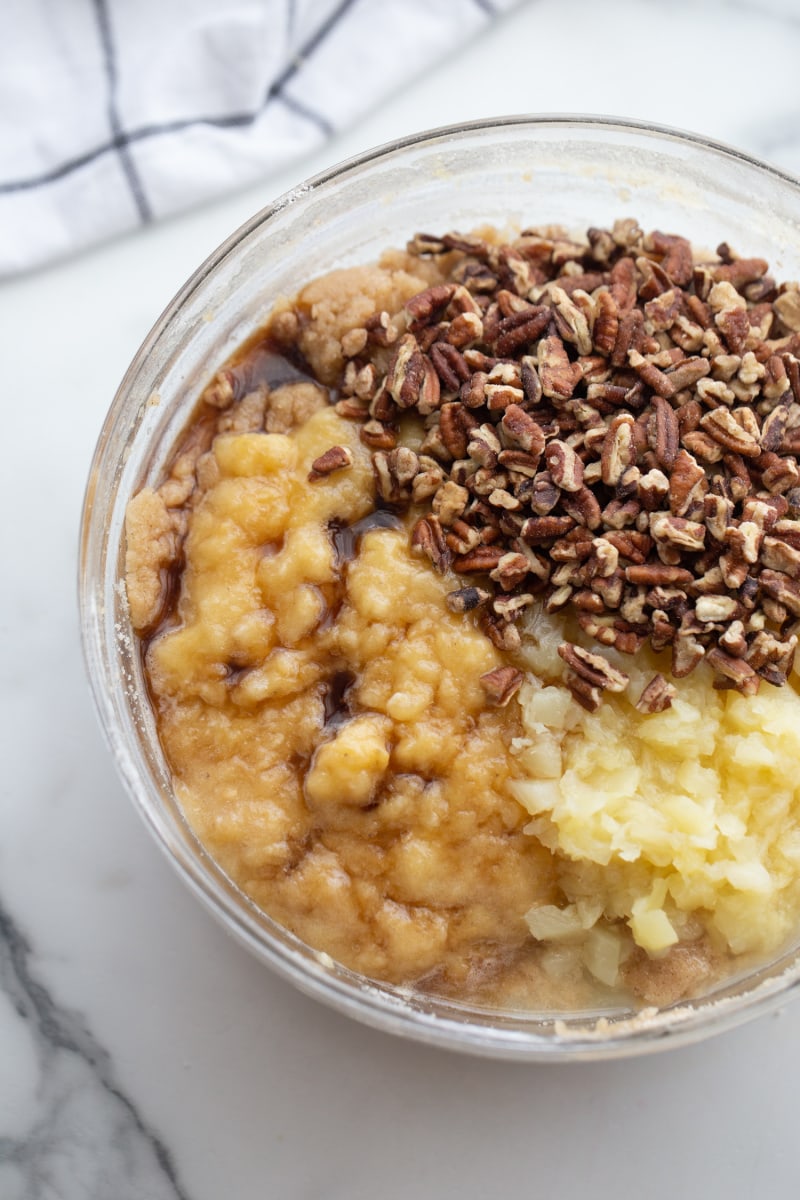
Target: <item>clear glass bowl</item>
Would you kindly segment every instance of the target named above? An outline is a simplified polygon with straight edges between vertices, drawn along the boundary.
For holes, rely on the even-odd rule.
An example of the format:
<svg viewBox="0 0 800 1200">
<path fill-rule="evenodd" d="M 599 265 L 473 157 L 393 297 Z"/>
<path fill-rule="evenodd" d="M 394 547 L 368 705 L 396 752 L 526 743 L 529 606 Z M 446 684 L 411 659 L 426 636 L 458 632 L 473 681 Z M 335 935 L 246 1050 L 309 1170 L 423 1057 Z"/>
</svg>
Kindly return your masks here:
<svg viewBox="0 0 800 1200">
<path fill-rule="evenodd" d="M 129 499 L 144 483 L 156 481 L 205 381 L 266 318 L 276 296 L 295 293 L 304 282 L 335 267 L 367 263 L 420 230 L 469 229 L 482 223 L 531 225 L 557 222 L 579 230 L 633 214 L 643 226 L 685 234 L 703 248 L 723 242 L 768 260 L 778 278 L 800 278 L 800 182 L 733 149 L 672 130 L 592 117 L 550 116 L 497 119 L 437 130 L 385 146 L 333 168 L 287 193 L 244 225 L 199 268 L 163 314 L 136 355 L 115 397 L 97 444 L 86 495 L 80 557 L 80 598 L 85 659 L 102 726 L 129 794 L 146 824 L 185 882 L 228 930 L 264 961 L 306 992 L 371 1025 L 443 1046 L 499 1057 L 527 1060 L 591 1059 L 637 1053 L 686 1043 L 728 1028 L 783 1001 L 800 981 L 797 947 L 745 975 L 730 979 L 703 998 L 661 1010 L 562 1013 L 493 1011 L 438 999 L 364 979 L 309 948 L 255 907 L 225 876 L 194 838 L 176 802 L 156 732 L 122 585 L 124 512 Z"/>
</svg>

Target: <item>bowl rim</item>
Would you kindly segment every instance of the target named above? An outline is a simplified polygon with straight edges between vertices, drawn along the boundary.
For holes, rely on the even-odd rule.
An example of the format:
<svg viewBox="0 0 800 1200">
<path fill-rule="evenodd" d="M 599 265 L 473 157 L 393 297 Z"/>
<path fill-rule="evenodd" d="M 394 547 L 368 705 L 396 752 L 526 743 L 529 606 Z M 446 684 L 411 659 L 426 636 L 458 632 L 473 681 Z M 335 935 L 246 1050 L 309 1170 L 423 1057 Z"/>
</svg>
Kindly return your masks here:
<svg viewBox="0 0 800 1200">
<path fill-rule="evenodd" d="M 419 146 L 429 146 L 466 136 L 517 128 L 569 128 L 633 134 L 690 146 L 746 165 L 800 191 L 800 178 L 727 143 L 685 130 L 630 118 L 572 113 L 531 113 L 493 117 L 443 125 L 384 142 L 333 164 L 283 192 L 241 224 L 204 259 L 166 305 L 139 346 L 116 391 L 101 428 L 92 457 L 82 508 L 78 562 L 78 586 L 82 651 L 92 699 L 102 732 L 129 797 L 157 844 L 182 879 L 210 913 L 253 954 L 302 991 L 367 1025 L 436 1046 L 490 1057 L 529 1061 L 589 1061 L 649 1052 L 688 1044 L 724 1031 L 781 1005 L 791 993 L 800 990 L 800 951 L 791 951 L 777 961 L 785 966 L 744 990 L 657 1009 L 645 1009 L 631 1018 L 565 1026 L 558 1013 L 532 1013 L 527 1020 L 541 1029 L 517 1028 L 513 1020 L 492 1025 L 463 1022 L 414 1006 L 412 989 L 389 988 L 343 968 L 334 974 L 328 972 L 329 959 L 296 940 L 309 956 L 302 959 L 292 947 L 279 943 L 260 923 L 265 915 L 237 889 L 236 901 L 221 893 L 215 873 L 226 878 L 208 854 L 179 855 L 137 790 L 138 772 L 114 730 L 116 719 L 106 683 L 92 668 L 94 655 L 102 660 L 103 623 L 85 571 L 92 533 L 98 466 L 141 366 L 195 292 L 253 232 L 296 203 L 366 167 Z"/>
</svg>

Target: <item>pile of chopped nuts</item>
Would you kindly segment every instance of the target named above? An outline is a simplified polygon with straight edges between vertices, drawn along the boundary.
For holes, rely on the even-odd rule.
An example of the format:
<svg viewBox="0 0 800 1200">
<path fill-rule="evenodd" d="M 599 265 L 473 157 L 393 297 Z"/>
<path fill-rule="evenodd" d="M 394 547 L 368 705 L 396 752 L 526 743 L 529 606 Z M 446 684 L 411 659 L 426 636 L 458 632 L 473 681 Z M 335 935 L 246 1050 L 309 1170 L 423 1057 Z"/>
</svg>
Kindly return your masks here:
<svg viewBox="0 0 800 1200">
<path fill-rule="evenodd" d="M 723 243 L 714 261 L 697 263 L 688 239 L 655 231 L 645 235 L 633 220 L 622 220 L 610 230 L 589 228 L 586 243 L 527 230 L 508 245 L 457 234 L 416 236 L 407 249 L 416 256 L 436 256 L 448 280 L 414 295 L 400 315 L 380 313 L 342 339 L 346 363 L 337 410 L 362 422 L 361 439 L 372 449 L 378 504 L 396 509 L 422 505 L 411 542 L 440 572 L 448 568 L 470 580 L 447 598 L 453 612 L 477 611 L 483 629 L 498 647 L 511 652 L 521 645 L 517 619 L 538 600 L 549 613 L 571 608 L 581 628 L 597 643 L 633 655 L 647 641 L 655 652 L 671 648 L 671 676 L 686 677 L 704 658 L 714 671 L 715 686 L 754 695 L 762 680 L 782 686 L 793 664 L 800 598 L 800 285 L 774 283 L 763 259 L 738 257 Z M 561 651 L 575 698 L 594 711 L 604 691 L 622 690 L 628 680 L 602 657 L 565 642 Z M 644 712 L 666 708 L 675 689 L 658 675 L 638 702 Z M 424 418 L 426 433 L 418 452 L 402 444 L 401 421 L 410 411 Z M 315 467 L 320 474 L 347 465 L 339 454 Z M 505 676 L 496 687 L 500 703 L 508 699 Z"/>
</svg>

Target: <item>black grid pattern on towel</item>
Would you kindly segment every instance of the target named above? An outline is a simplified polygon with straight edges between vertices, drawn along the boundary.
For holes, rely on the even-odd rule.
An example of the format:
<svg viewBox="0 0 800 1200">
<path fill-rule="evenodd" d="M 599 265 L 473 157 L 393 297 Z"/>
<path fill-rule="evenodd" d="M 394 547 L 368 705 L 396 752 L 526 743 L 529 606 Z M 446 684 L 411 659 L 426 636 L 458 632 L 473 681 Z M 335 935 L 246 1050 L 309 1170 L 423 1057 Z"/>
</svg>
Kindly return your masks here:
<svg viewBox="0 0 800 1200">
<path fill-rule="evenodd" d="M 101 43 L 107 84 L 107 108 L 111 138 L 102 144 L 35 176 L 0 182 L 0 194 L 25 191 L 58 181 L 109 153 L 117 153 L 141 222 L 150 221 L 152 214 L 150 204 L 129 148 L 137 142 L 200 125 L 210 125 L 220 128 L 246 127 L 254 123 L 271 103 L 279 102 L 317 126 L 327 137 L 335 131 L 324 116 L 284 93 L 284 88 L 358 0 L 342 0 L 328 17 L 306 41 L 283 71 L 270 85 L 259 107 L 253 112 L 220 116 L 202 116 L 143 126 L 129 130 L 124 130 L 117 107 L 117 59 L 108 0 L 91 0 L 94 9 L 99 39 Z M 287 25 L 292 28 L 294 16 L 294 4 L 288 0 Z"/>
</svg>

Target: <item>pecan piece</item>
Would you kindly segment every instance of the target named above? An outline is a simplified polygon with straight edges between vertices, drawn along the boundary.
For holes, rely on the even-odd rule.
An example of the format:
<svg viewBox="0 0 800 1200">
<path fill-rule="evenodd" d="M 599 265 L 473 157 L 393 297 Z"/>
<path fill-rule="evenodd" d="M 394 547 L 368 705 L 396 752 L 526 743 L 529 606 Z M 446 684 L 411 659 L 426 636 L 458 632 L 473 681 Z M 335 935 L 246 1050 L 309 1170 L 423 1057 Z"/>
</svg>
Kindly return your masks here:
<svg viewBox="0 0 800 1200">
<path fill-rule="evenodd" d="M 418 293 L 405 303 L 405 309 L 411 318 L 409 329 L 415 333 L 424 326 L 432 322 L 440 316 L 454 295 L 457 285 L 453 283 L 433 285 Z"/>
<path fill-rule="evenodd" d="M 758 458 L 762 452 L 761 446 L 756 438 L 741 427 L 732 412 L 725 408 L 716 408 L 706 413 L 701 419 L 700 425 L 711 437 L 727 450 L 747 458 Z"/>
<path fill-rule="evenodd" d="M 611 357 L 616 343 L 619 327 L 618 307 L 611 293 L 607 291 L 602 291 L 597 294 L 595 302 L 595 318 L 592 337 L 594 349 L 607 358 Z"/>
<path fill-rule="evenodd" d="M 373 472 L 375 477 L 377 493 L 381 500 L 392 505 L 406 504 L 411 499 L 413 478 L 419 473 L 420 466 L 418 457 L 415 452 L 406 447 L 401 446 L 388 452 L 379 451 L 373 455 Z"/>
<path fill-rule="evenodd" d="M 520 532 L 521 538 L 529 545 L 541 544 L 555 538 L 561 538 L 575 527 L 576 523 L 571 516 L 542 516 L 526 520 Z"/>
<path fill-rule="evenodd" d="M 761 457 L 767 460 L 766 468 L 762 473 L 762 483 L 770 492 L 778 494 L 792 490 L 800 481 L 800 473 L 796 460 L 792 457 L 782 458 L 768 452 Z"/>
<path fill-rule="evenodd" d="M 445 334 L 446 341 L 458 349 L 464 349 L 482 340 L 484 329 L 482 317 L 473 312 L 461 312 L 453 319 Z"/>
<path fill-rule="evenodd" d="M 672 654 L 671 673 L 676 678 L 683 678 L 689 675 L 694 670 L 705 655 L 705 648 L 696 638 L 690 630 L 679 629 L 672 643 Z"/>
<path fill-rule="evenodd" d="M 708 463 L 715 463 L 721 460 L 723 456 L 723 447 L 706 433 L 700 430 L 691 430 L 684 435 L 682 440 L 685 448 L 698 458 Z"/>
<path fill-rule="evenodd" d="M 695 608 L 696 618 L 702 623 L 723 623 L 732 620 L 740 609 L 738 601 L 733 597 L 720 594 L 700 595 L 696 601 Z"/>
<path fill-rule="evenodd" d="M 702 502 L 707 489 L 706 472 L 686 450 L 682 449 L 675 457 L 669 485 L 670 509 L 675 516 L 684 516 L 696 499 Z"/>
<path fill-rule="evenodd" d="M 495 546 L 485 545 L 476 545 L 475 548 L 463 554 L 458 555 L 453 562 L 453 570 L 460 574 L 475 572 L 489 572 L 496 568 L 504 553 L 503 549 Z"/>
<path fill-rule="evenodd" d="M 677 415 L 671 405 L 661 396 L 655 395 L 652 402 L 655 416 L 655 441 L 654 450 L 658 465 L 666 470 L 672 470 L 680 447 L 680 429 Z"/>
<path fill-rule="evenodd" d="M 573 449 L 565 442 L 558 439 L 554 439 L 546 445 L 545 456 L 550 477 L 555 485 L 565 491 L 572 493 L 578 492 L 583 486 L 583 463 Z"/>
<path fill-rule="evenodd" d="M 729 498 L 710 493 L 705 496 L 703 501 L 704 509 L 704 521 L 709 532 L 714 539 L 720 542 L 724 541 L 728 529 L 731 524 L 734 508 L 733 502 Z"/>
<path fill-rule="evenodd" d="M 484 611 L 481 618 L 480 625 L 481 629 L 497 648 L 504 651 L 513 651 L 518 650 L 521 644 L 521 637 L 517 628 L 512 622 L 505 621 L 491 613 Z"/>
<path fill-rule="evenodd" d="M 359 432 L 360 441 L 374 451 L 389 451 L 396 447 L 397 437 L 393 430 L 378 420 L 369 420 L 362 427 Z"/>
<path fill-rule="evenodd" d="M 308 477 L 309 481 L 313 482 L 328 476 L 334 472 L 351 466 L 353 461 L 351 449 L 338 445 L 334 445 L 313 461 Z"/>
<path fill-rule="evenodd" d="M 443 572 L 450 563 L 451 555 L 446 543 L 441 525 L 435 515 L 418 520 L 413 529 L 411 539 L 412 550 L 425 555 L 431 562 L 437 571 Z"/>
<path fill-rule="evenodd" d="M 524 581 L 530 570 L 530 563 L 524 554 L 514 551 L 510 551 L 502 555 L 496 566 L 490 573 L 490 578 L 499 584 L 504 591 L 509 591 Z"/>
<path fill-rule="evenodd" d="M 644 714 L 652 714 L 662 712 L 671 707 L 672 702 L 677 693 L 675 687 L 671 684 L 660 674 L 656 674 L 644 688 L 635 706 L 638 711 Z"/>
<path fill-rule="evenodd" d="M 779 538 L 767 535 L 764 539 L 761 551 L 761 561 L 764 566 L 784 574 L 795 580 L 800 580 L 800 548 L 796 548 Z"/>
<path fill-rule="evenodd" d="M 766 631 L 761 631 L 756 634 L 746 654 L 749 665 L 763 678 L 774 686 L 784 686 L 792 669 L 797 645 L 797 637 L 793 635 L 785 641 L 781 641 Z"/>
<path fill-rule="evenodd" d="M 524 676 L 522 672 L 510 666 L 496 668 L 482 675 L 480 681 L 489 702 L 495 706 L 504 707 L 517 692 L 524 680 Z"/>
<path fill-rule="evenodd" d="M 683 550 L 687 550 L 691 552 L 703 549 L 705 543 L 706 527 L 701 523 L 674 516 L 666 513 L 657 512 L 650 515 L 650 532 L 657 542 L 667 542 Z"/>
<path fill-rule="evenodd" d="M 568 669 L 565 673 L 564 679 L 574 699 L 584 708 L 591 713 L 597 712 L 602 705 L 602 689 L 593 685 L 575 672 Z"/>
<path fill-rule="evenodd" d="M 796 616 L 800 616 L 800 583 L 792 579 L 784 573 L 770 569 L 766 569 L 761 572 L 758 581 L 763 592 L 768 596 L 785 606 L 787 610 Z"/>
<path fill-rule="evenodd" d="M 573 643 L 563 642 L 557 648 L 559 655 L 571 670 L 593 687 L 618 693 L 625 692 L 631 677 L 612 666 L 602 655 L 592 653 Z"/>
<path fill-rule="evenodd" d="M 719 645 L 730 655 L 734 657 L 741 657 L 746 656 L 748 649 L 744 625 L 741 620 L 734 620 L 719 637 Z"/>
<path fill-rule="evenodd" d="M 506 440 L 520 447 L 523 451 L 536 457 L 542 456 L 545 446 L 545 437 L 542 429 L 536 420 L 526 413 L 519 405 L 513 404 L 506 407 L 500 422 L 500 429 Z"/>
<path fill-rule="evenodd" d="M 579 365 L 570 361 L 563 342 L 560 337 L 552 335 L 542 339 L 539 344 L 538 355 L 538 370 L 543 394 L 550 398 L 565 400 L 570 398 L 583 375 Z"/>
<path fill-rule="evenodd" d="M 789 425 L 792 398 L 790 394 L 768 414 L 762 426 L 760 439 L 763 450 L 775 452 L 779 450 Z"/>
<path fill-rule="evenodd" d="M 469 501 L 470 495 L 467 489 L 458 485 L 453 480 L 448 480 L 437 491 L 433 497 L 432 504 L 433 511 L 443 526 L 451 526 L 463 513 Z"/>
<path fill-rule="evenodd" d="M 635 463 L 636 451 L 633 433 L 634 419 L 631 414 L 622 412 L 613 418 L 603 441 L 601 460 L 603 482 L 609 486 L 617 486 L 626 468 Z"/>
<path fill-rule="evenodd" d="M 432 364 L 437 373 L 442 384 L 447 391 L 457 393 L 466 382 L 471 378 L 472 372 L 463 355 L 455 346 L 445 342 L 437 341 L 430 347 L 429 356 Z"/>
<path fill-rule="evenodd" d="M 539 338 L 549 325 L 552 314 L 548 306 L 531 306 L 504 318 L 498 325 L 498 335 L 494 343 L 494 349 L 498 357 L 508 357 L 514 354 L 524 346 L 528 346 Z"/>
<path fill-rule="evenodd" d="M 491 597 L 491 593 L 483 589 L 471 585 L 454 591 L 447 594 L 446 601 L 448 608 L 455 613 L 464 613 L 472 611 L 484 605 Z"/>
<path fill-rule="evenodd" d="M 727 685 L 731 685 L 738 691 L 746 695 L 753 695 L 758 692 L 761 680 L 759 676 L 753 668 L 742 658 L 729 655 L 718 646 L 710 648 L 706 655 L 706 660 L 716 673 Z"/>
<path fill-rule="evenodd" d="M 679 566 L 657 562 L 655 563 L 635 564 L 625 568 L 626 580 L 632 584 L 650 587 L 655 586 L 682 586 L 692 582 L 693 577 L 692 572 Z"/>
<path fill-rule="evenodd" d="M 439 428 L 442 441 L 447 451 L 453 459 L 460 460 L 467 457 L 468 434 L 478 424 L 470 413 L 464 409 L 461 404 L 454 402 L 448 402 L 441 406 L 439 417 Z"/>
</svg>

